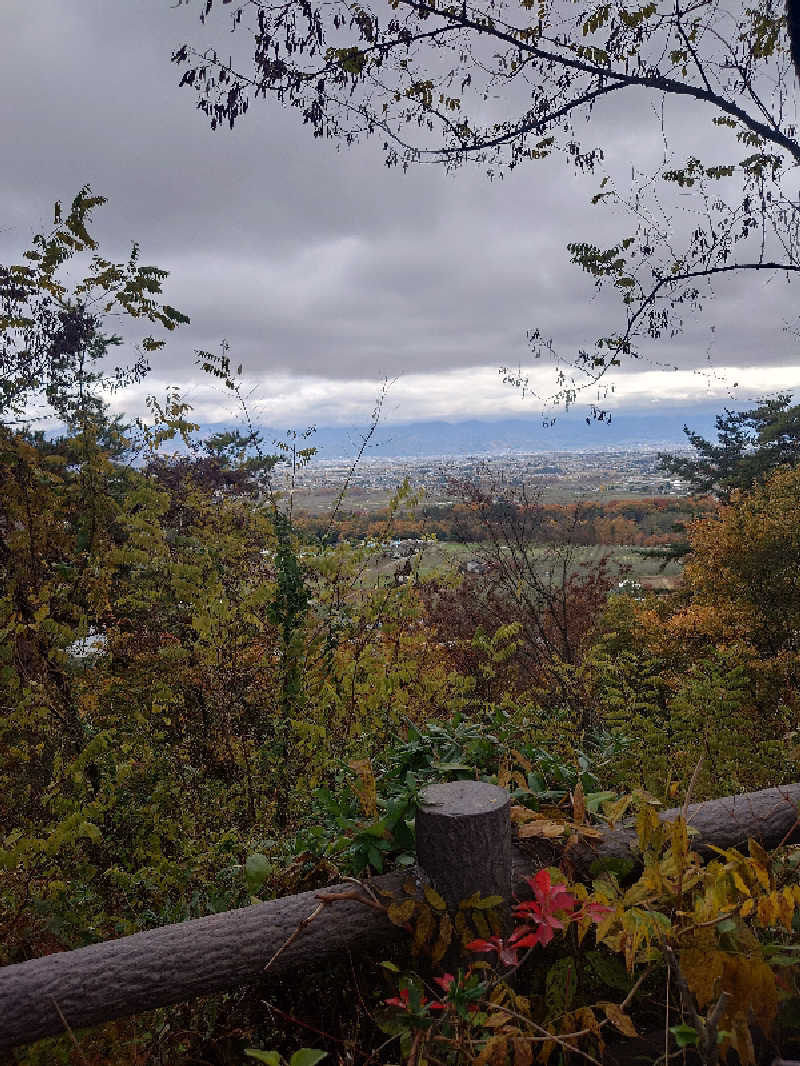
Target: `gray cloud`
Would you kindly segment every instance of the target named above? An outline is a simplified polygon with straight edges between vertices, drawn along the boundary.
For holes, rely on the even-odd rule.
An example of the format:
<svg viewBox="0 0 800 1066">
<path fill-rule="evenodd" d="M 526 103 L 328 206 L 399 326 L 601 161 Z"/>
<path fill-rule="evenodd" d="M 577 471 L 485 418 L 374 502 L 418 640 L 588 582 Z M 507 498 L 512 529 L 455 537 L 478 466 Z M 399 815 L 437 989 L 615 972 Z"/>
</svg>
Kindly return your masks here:
<svg viewBox="0 0 800 1066">
<path fill-rule="evenodd" d="M 164 0 L 111 3 L 106 0 L 5 0 L 0 11 L 0 110 L 5 162 L 1 173 L 0 262 L 19 256 L 33 228 L 46 225 L 53 200 L 68 200 L 87 180 L 111 201 L 96 217 L 104 252 L 122 258 L 132 237 L 142 243 L 143 259 L 171 270 L 167 298 L 193 318 L 155 362 L 153 382 L 182 384 L 204 398 L 192 355 L 195 348 L 214 348 L 223 336 L 264 392 L 295 408 L 294 393 L 316 398 L 332 418 L 369 407 L 376 379 L 408 374 L 415 384 L 403 392 L 404 418 L 415 418 L 414 403 L 456 416 L 498 412 L 494 367 L 529 363 L 525 330 L 538 325 L 567 349 L 586 344 L 619 321 L 619 308 L 568 263 L 565 244 L 573 239 L 613 240 L 621 223 L 586 203 L 598 179 L 574 174 L 559 159 L 528 165 L 493 183 L 475 167 L 450 176 L 434 168 L 387 172 L 374 143 L 339 152 L 334 144 L 315 141 L 292 114 L 272 105 L 255 106 L 237 130 L 211 133 L 190 92 L 177 89 L 178 71 L 169 61 L 171 49 L 186 38 L 201 40 L 196 5 L 175 9 Z M 790 367 L 799 362 L 797 341 L 779 328 L 797 312 L 793 290 L 778 280 L 766 286 L 735 278 L 722 287 L 711 319 L 698 322 L 669 346 L 653 346 L 652 359 L 684 368 L 703 367 L 709 353 L 719 365 Z M 646 98 L 632 99 L 598 120 L 595 135 L 622 169 L 657 150 L 660 135 Z M 698 126 L 685 130 L 687 146 L 701 137 Z M 648 398 L 625 384 L 619 393 Z M 651 382 L 656 400 L 666 386 Z"/>
</svg>

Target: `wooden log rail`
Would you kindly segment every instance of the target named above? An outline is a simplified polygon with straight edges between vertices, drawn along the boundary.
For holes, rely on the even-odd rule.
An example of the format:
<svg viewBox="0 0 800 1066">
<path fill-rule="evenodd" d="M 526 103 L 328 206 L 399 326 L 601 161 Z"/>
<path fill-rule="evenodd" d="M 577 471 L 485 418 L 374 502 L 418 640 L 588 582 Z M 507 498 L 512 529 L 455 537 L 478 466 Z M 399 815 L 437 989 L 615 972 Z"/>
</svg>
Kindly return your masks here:
<svg viewBox="0 0 800 1066">
<path fill-rule="evenodd" d="M 262 903 L 0 968 L 0 1050 L 76 1029 L 275 976 L 307 972 L 345 955 L 365 953 L 407 936 L 389 922 L 382 910 L 358 900 L 361 890 L 351 882 Z M 417 818 L 419 876 L 430 879 L 452 907 L 472 891 L 509 897 L 510 884 L 519 884 L 538 865 L 535 859 L 510 847 L 509 793 L 483 782 L 456 782 L 426 789 Z M 700 834 L 694 845 L 713 843 L 724 848 L 743 844 L 752 836 L 768 849 L 793 838 L 797 831 L 800 783 L 689 806 L 688 819 Z M 583 874 L 595 858 L 630 856 L 636 833 L 626 825 L 568 854 L 572 868 Z M 372 879 L 368 885 L 399 895 L 412 874 L 405 870 Z M 682 811 L 678 808 L 660 813 L 663 819 L 675 819 Z"/>
</svg>

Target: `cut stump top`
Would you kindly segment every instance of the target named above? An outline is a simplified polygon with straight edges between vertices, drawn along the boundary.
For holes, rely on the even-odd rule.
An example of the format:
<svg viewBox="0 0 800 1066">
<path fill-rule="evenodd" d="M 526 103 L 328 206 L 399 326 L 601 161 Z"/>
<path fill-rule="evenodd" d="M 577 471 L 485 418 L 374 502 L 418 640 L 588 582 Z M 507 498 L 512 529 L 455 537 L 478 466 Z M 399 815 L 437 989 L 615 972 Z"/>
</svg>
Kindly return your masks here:
<svg viewBox="0 0 800 1066">
<path fill-rule="evenodd" d="M 420 796 L 421 805 L 424 809 L 441 817 L 465 818 L 486 814 L 499 809 L 509 803 L 509 793 L 501 788 L 484 781 L 464 780 L 430 785 L 423 789 Z"/>
</svg>

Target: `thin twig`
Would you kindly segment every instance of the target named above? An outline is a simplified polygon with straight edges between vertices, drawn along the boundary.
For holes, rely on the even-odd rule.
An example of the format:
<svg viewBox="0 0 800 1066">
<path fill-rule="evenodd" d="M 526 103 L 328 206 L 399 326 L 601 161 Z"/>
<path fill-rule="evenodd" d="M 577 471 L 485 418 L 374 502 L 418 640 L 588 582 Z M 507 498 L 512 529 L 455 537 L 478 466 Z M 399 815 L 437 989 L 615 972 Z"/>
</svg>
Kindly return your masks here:
<svg viewBox="0 0 800 1066">
<path fill-rule="evenodd" d="M 336 1037 L 284 1011 L 267 1001 L 263 1001 L 264 1006 L 271 1012 L 278 1015 L 282 1018 L 294 1025 L 301 1027 L 318 1035 L 329 1041 L 347 1046 L 348 1042 L 342 1038 Z"/>
<path fill-rule="evenodd" d="M 287 939 L 275 952 L 265 966 L 262 972 L 266 972 L 276 960 L 294 941 L 319 914 L 325 907 L 335 902 L 347 900 L 358 902 L 371 908 L 385 913 L 387 908 L 377 898 L 372 890 L 362 882 L 352 878 L 344 879 L 356 885 L 361 892 L 334 892 L 323 894 L 318 893 L 314 896 L 319 902 L 312 912 L 305 918 L 300 921 L 295 929 Z"/>
<path fill-rule="evenodd" d="M 58 1003 L 51 994 L 49 997 L 54 1006 L 65 1029 L 69 1036 L 80 1059 L 84 1066 L 89 1066 L 88 1062 L 81 1048 Z"/>
<path fill-rule="evenodd" d="M 670 1007 L 671 964 L 668 961 L 666 973 L 666 989 L 665 1028 L 664 1059 L 665 1063 L 669 1063 Z"/>
<path fill-rule="evenodd" d="M 386 912 L 386 906 L 378 901 L 373 897 L 369 895 L 365 895 L 352 891 L 347 892 L 332 892 L 324 894 L 317 893 L 315 898 L 320 901 L 320 907 L 336 902 L 349 900 L 360 903 L 371 908 L 382 912 Z"/>
<path fill-rule="evenodd" d="M 423 1029 L 418 1029 L 415 1034 L 407 1060 L 407 1066 L 414 1066 L 414 1064 L 417 1053 L 418 1046 L 423 1035 Z"/>
<path fill-rule="evenodd" d="M 506 1006 L 498 1008 L 510 1017 L 529 1025 L 540 1032 L 542 1036 L 528 1036 L 527 1038 L 530 1042 L 541 1043 L 551 1040 L 563 1046 L 572 1053 L 579 1054 L 597 1066 L 603 1066 L 591 1054 L 568 1043 L 569 1040 L 592 1034 L 594 1030 L 587 1028 L 558 1036 L 534 1021 L 528 1016 L 521 1014 Z"/>
<path fill-rule="evenodd" d="M 318 915 L 324 909 L 325 903 L 324 901 L 318 904 L 308 917 L 300 921 L 295 929 L 287 939 L 275 952 L 264 967 L 262 972 L 266 972 L 276 960 L 294 941 L 301 933 Z"/>
<path fill-rule="evenodd" d="M 652 966 L 648 966 L 633 986 L 623 1001 L 620 1005 L 620 1010 L 625 1010 L 628 1006 L 641 985 L 650 974 L 652 970 Z"/>
<path fill-rule="evenodd" d="M 699 759 L 695 767 L 687 788 L 683 804 L 681 808 L 681 818 L 686 821 L 690 802 L 690 798 L 697 780 L 701 768 L 705 757 L 701 754 Z"/>
</svg>

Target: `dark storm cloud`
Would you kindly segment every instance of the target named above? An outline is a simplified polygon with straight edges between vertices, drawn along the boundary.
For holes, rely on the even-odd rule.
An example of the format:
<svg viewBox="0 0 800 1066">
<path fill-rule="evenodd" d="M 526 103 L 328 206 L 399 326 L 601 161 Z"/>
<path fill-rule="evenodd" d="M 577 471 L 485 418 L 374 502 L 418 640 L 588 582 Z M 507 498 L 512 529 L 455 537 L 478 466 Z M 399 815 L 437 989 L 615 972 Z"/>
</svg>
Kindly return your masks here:
<svg viewBox="0 0 800 1066">
<path fill-rule="evenodd" d="M 325 396 L 325 381 L 339 410 L 365 404 L 382 376 L 408 375 L 408 401 L 436 398 L 439 414 L 483 412 L 486 400 L 501 406 L 506 393 L 496 394 L 496 366 L 527 361 L 526 330 L 536 325 L 567 349 L 585 345 L 618 322 L 619 308 L 569 264 L 564 245 L 571 239 L 613 240 L 621 222 L 586 204 L 598 180 L 574 175 L 559 159 L 530 165 L 492 183 L 475 167 L 450 176 L 434 168 L 387 172 L 375 143 L 344 151 L 312 139 L 295 116 L 274 105 L 255 106 L 237 130 L 212 133 L 169 61 L 171 49 L 186 38 L 201 41 L 196 4 L 174 9 L 166 0 L 111 3 L 107 0 L 5 0 L 0 10 L 0 119 L 2 127 L 0 262 L 20 254 L 35 227 L 46 225 L 53 200 L 68 200 L 86 181 L 111 201 L 96 217 L 104 253 L 123 258 L 131 238 L 142 242 L 143 259 L 171 270 L 166 297 L 193 318 L 154 364 L 153 381 L 182 383 L 205 397 L 194 363 L 194 348 L 213 348 L 226 337 L 236 360 L 272 395 L 285 395 L 290 407 L 304 380 L 311 396 Z M 668 348 L 653 349 L 654 359 L 685 368 L 703 365 L 708 353 L 721 365 L 798 363 L 796 342 L 778 329 L 794 305 L 781 281 L 761 291 L 748 280 L 725 285 L 716 309 L 717 332 L 702 322 Z M 660 139 L 646 100 L 641 99 L 596 127 L 596 135 L 624 165 Z M 425 375 L 452 375 L 425 387 Z"/>
</svg>

